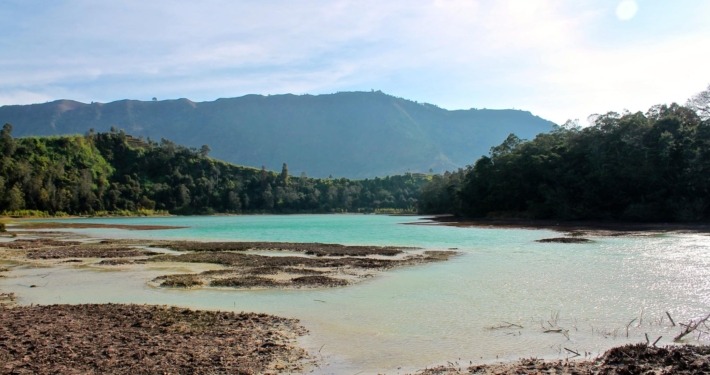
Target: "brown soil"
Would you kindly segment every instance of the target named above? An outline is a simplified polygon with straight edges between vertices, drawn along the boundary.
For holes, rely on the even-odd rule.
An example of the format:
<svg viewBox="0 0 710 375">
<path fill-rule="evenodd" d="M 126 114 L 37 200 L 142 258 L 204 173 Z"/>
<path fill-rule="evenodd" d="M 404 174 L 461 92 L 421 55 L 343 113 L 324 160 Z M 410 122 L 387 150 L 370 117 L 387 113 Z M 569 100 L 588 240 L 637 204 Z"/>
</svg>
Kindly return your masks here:
<svg viewBox="0 0 710 375">
<path fill-rule="evenodd" d="M 28 251 L 27 258 L 34 259 L 51 259 L 74 258 L 121 258 L 142 256 L 151 255 L 156 255 L 159 253 L 145 250 L 126 247 L 118 247 L 110 248 L 87 245 L 80 246 L 41 249 Z"/>
<path fill-rule="evenodd" d="M 306 358 L 307 352 L 293 345 L 293 338 L 306 333 L 297 320 L 281 318 L 264 314 L 199 311 L 172 307 L 109 304 L 95 305 L 62 305 L 4 308 L 0 308 L 0 374 L 76 374 L 81 373 L 104 374 L 217 374 L 228 373 L 241 374 L 274 373 L 278 371 L 297 371 L 301 369 L 301 360 Z"/>
<path fill-rule="evenodd" d="M 158 230 L 177 229 L 188 228 L 181 226 L 172 226 L 150 225 L 133 225 L 111 224 L 89 223 L 76 223 L 54 222 L 20 222 L 10 228 L 12 229 L 30 229 L 34 230 L 39 229 L 80 229 L 103 228 L 109 228 L 129 230 Z"/>
<path fill-rule="evenodd" d="M 658 348 L 641 344 L 629 345 L 610 349 L 602 356 L 596 360 L 580 361 L 561 360 L 557 361 L 546 361 L 535 359 L 525 359 L 511 363 L 490 364 L 473 366 L 466 368 L 441 366 L 425 370 L 417 374 L 434 375 L 481 374 L 492 375 L 543 374 L 584 374 L 607 375 L 660 374 L 710 374 L 710 346 L 671 346 L 663 348 Z"/>
<path fill-rule="evenodd" d="M 307 287 L 334 287 L 346 285 L 374 276 L 373 271 L 381 271 L 397 267 L 445 260 L 457 253 L 450 251 L 427 251 L 417 255 L 402 255 L 407 248 L 367 246 L 352 246 L 312 243 L 230 242 L 201 242 L 123 239 L 117 240 L 111 239 L 97 242 L 61 241 L 54 237 L 41 237 L 37 239 L 18 239 L 12 242 L 0 243 L 0 257 L 16 261 L 37 261 L 63 259 L 62 263 L 73 262 L 84 263 L 80 258 L 99 258 L 98 266 L 126 266 L 151 262 L 201 263 L 222 265 L 229 268 L 208 271 L 198 274 L 165 275 L 152 280 L 162 287 L 185 288 L 205 286 L 302 288 Z M 270 256 L 242 253 L 245 250 L 298 251 L 306 255 Z M 146 250 L 145 246 L 170 248 L 181 251 L 196 250 L 192 252 L 175 255 Z M 33 232 L 31 236 L 43 236 L 43 232 Z M 383 259 L 382 255 L 401 256 Z"/>
<path fill-rule="evenodd" d="M 219 287 L 246 288 L 255 288 L 294 287 L 333 287 L 344 286 L 349 284 L 346 280 L 325 276 L 302 276 L 287 280 L 276 280 L 268 278 L 256 276 L 244 276 L 231 278 L 215 279 L 210 282 L 210 286 Z"/>
<path fill-rule="evenodd" d="M 160 276 L 154 279 L 154 281 L 162 281 L 160 286 L 165 287 L 190 288 L 196 286 L 200 286 L 204 284 L 200 278 L 198 274 L 176 274 L 172 275 L 168 275 Z"/>
<path fill-rule="evenodd" d="M 463 218 L 445 215 L 425 218 L 448 226 L 463 227 L 506 228 L 541 229 L 548 229 L 562 232 L 575 233 L 588 233 L 592 235 L 605 236 L 633 235 L 639 232 L 664 233 L 672 232 L 677 233 L 710 233 L 710 223 L 641 223 L 606 221 L 563 221 L 541 220 L 511 219 L 481 219 Z M 407 223 L 414 225 L 426 225 L 426 222 Z"/>
<path fill-rule="evenodd" d="M 169 243 L 153 245 L 157 247 L 164 247 L 175 250 L 180 251 L 209 252 L 214 251 L 236 251 L 259 250 L 284 251 L 301 252 L 308 255 L 323 256 L 359 256 L 376 255 L 393 256 L 401 253 L 406 250 L 415 248 L 400 247 L 360 246 L 349 246 L 337 244 L 307 243 L 269 242 L 218 242 L 174 241 Z"/>
<path fill-rule="evenodd" d="M 560 237 L 558 238 L 549 238 L 536 240 L 535 242 L 546 243 L 589 243 L 594 241 L 585 238 L 575 237 Z"/>
<path fill-rule="evenodd" d="M 286 273 L 296 274 L 309 275 L 321 275 L 329 273 L 326 271 L 317 270 L 306 268 L 285 267 L 281 270 Z"/>
<path fill-rule="evenodd" d="M 182 274 L 161 276 L 153 280 L 163 287 L 172 287 L 189 288 L 195 286 L 207 285 L 215 287 L 250 288 L 278 288 L 329 287 L 345 286 L 354 281 L 354 276 L 361 278 L 371 276 L 362 274 L 366 270 L 381 270 L 401 266 L 446 260 L 457 253 L 450 251 L 427 251 L 422 255 L 415 255 L 400 259 L 379 259 L 346 257 L 342 258 L 328 258 L 293 256 L 268 256 L 230 252 L 212 251 L 173 255 L 161 255 L 150 258 L 149 261 L 159 262 L 213 263 L 228 266 L 226 269 L 205 271 L 199 274 Z"/>
<path fill-rule="evenodd" d="M 326 276 L 301 276 L 303 277 L 298 277 L 291 280 L 294 285 L 311 286 L 334 287 L 347 285 L 349 283 L 344 280 L 330 277 Z"/>
<path fill-rule="evenodd" d="M 288 267 L 333 268 L 346 267 L 370 269 L 387 269 L 399 266 L 444 260 L 443 254 L 448 254 L 447 258 L 455 254 L 455 252 L 437 252 L 433 255 L 412 256 L 399 260 L 363 258 L 312 258 L 297 256 L 266 256 L 251 254 L 243 254 L 231 252 L 216 252 L 209 252 L 192 253 L 177 255 L 160 255 L 150 258 L 150 261 L 159 262 L 211 263 L 234 267 Z"/>
<path fill-rule="evenodd" d="M 2 246 L 9 249 L 24 250 L 35 249 L 52 246 L 55 247 L 76 246 L 81 244 L 81 242 L 75 241 L 61 241 L 49 238 L 41 238 L 39 239 L 24 239 L 16 240 L 11 242 L 3 243 Z"/>
<path fill-rule="evenodd" d="M 98 265 L 107 266 L 117 266 L 121 265 L 140 264 L 144 264 L 148 261 L 145 259 L 134 259 L 136 260 L 128 259 L 117 259 L 113 258 L 115 259 L 106 259 L 99 262 Z"/>
<path fill-rule="evenodd" d="M 255 287 L 273 287 L 284 286 L 285 283 L 274 280 L 273 279 L 256 276 L 248 276 L 244 277 L 240 277 L 217 279 L 211 281 L 209 286 L 220 287 L 248 288 Z"/>
<path fill-rule="evenodd" d="M 16 298 L 14 293 L 0 293 L 0 305 L 7 303 L 11 303 L 15 301 L 17 299 Z"/>
</svg>

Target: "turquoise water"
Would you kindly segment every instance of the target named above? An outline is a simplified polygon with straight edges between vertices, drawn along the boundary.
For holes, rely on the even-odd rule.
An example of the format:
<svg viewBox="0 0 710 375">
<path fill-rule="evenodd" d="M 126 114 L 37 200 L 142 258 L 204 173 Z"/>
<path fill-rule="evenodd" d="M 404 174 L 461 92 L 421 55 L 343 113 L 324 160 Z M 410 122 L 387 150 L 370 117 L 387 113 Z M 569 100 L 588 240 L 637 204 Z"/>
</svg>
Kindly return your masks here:
<svg viewBox="0 0 710 375">
<path fill-rule="evenodd" d="M 183 225 L 191 228 L 159 231 L 73 230 L 99 237 L 186 238 L 209 240 L 248 240 L 415 246 L 433 249 L 459 248 L 461 255 L 446 262 L 396 269 L 357 285 L 334 289 L 250 291 L 206 290 L 173 290 L 150 287 L 146 282 L 159 274 L 190 271 L 185 266 L 149 265 L 129 271 L 99 271 L 91 267 L 58 266 L 48 269 L 17 269 L 12 278 L 0 279 L 0 288 L 18 293 L 24 303 L 56 303 L 113 302 L 155 303 L 224 310 L 257 311 L 298 318 L 312 333 L 301 341 L 313 353 L 320 353 L 328 365 L 316 370 L 321 373 L 404 371 L 454 361 L 465 363 L 532 356 L 557 357 L 568 354 L 564 348 L 597 354 L 608 348 L 628 342 L 645 341 L 644 333 L 667 344 L 678 332 L 664 316 L 668 310 L 677 323 L 710 313 L 710 237 L 702 235 L 669 235 L 645 237 L 598 237 L 590 244 L 541 244 L 533 240 L 561 235 L 548 230 L 459 228 L 436 225 L 401 225 L 421 218 L 366 215 L 304 215 L 292 216 L 182 217 L 73 220 L 124 224 Z M 566 329 L 566 334 L 544 331 L 550 328 Z M 508 328 L 490 329 L 511 323 L 521 325 Z M 32 284 L 43 286 L 39 288 L 26 288 Z"/>
</svg>

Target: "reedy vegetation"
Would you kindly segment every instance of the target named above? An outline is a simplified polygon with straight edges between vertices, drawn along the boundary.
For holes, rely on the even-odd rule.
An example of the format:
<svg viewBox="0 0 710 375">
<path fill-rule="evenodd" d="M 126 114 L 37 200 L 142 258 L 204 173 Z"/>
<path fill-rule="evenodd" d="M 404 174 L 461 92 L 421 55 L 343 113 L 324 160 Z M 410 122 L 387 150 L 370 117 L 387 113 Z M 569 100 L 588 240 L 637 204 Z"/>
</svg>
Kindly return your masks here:
<svg viewBox="0 0 710 375">
<path fill-rule="evenodd" d="M 208 158 L 209 147 L 204 146 L 200 149 L 188 148 L 164 139 L 159 143 L 149 140 L 145 142 L 132 139 L 122 131 L 113 130 L 108 133 L 96 133 L 89 131 L 86 135 L 12 138 L 12 126 L 6 123 L 0 135 L 0 198 L 0 211 L 30 213 L 34 210 L 56 215 L 113 213 L 118 214 L 137 213 L 149 214 L 159 210 L 182 214 L 239 213 L 362 212 L 385 210 L 392 212 L 415 210 L 417 192 L 427 179 L 408 175 L 354 181 L 346 179 L 312 179 L 303 174 L 299 177 L 290 177 L 285 163 L 281 173 L 238 166 Z"/>
<path fill-rule="evenodd" d="M 583 128 L 571 121 L 529 141 L 520 139 L 512 133 L 500 146 L 491 148 L 490 155 L 482 157 L 471 166 L 433 178 L 431 183 L 423 188 L 419 206 L 422 213 L 451 213 L 471 217 L 579 220 L 678 221 L 702 221 L 710 218 L 710 124 L 709 115 L 710 87 L 681 106 L 677 104 L 654 106 L 645 113 L 610 113 L 592 117 L 592 126 Z"/>
</svg>

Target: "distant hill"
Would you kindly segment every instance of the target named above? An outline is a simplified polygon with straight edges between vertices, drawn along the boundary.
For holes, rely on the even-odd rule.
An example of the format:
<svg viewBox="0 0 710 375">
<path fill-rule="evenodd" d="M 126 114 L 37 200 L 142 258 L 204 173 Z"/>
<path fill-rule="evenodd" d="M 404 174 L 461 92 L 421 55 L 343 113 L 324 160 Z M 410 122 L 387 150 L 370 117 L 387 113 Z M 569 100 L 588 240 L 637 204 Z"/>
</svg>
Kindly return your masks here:
<svg viewBox="0 0 710 375">
<path fill-rule="evenodd" d="M 9 123 L 14 126 L 13 136 L 82 134 L 91 128 L 104 132 L 114 126 L 136 136 L 142 135 L 158 140 L 165 138 L 181 144 L 197 147 L 207 143 L 212 151 L 210 156 L 237 164 L 279 170 L 284 162 L 288 163 L 290 171 L 297 176 L 304 170 L 309 176 L 362 178 L 414 172 L 442 172 L 471 164 L 513 132 L 521 138 L 533 138 L 536 134 L 549 131 L 553 123 L 525 111 L 476 109 L 449 111 L 430 104 L 418 103 L 377 92 L 347 92 L 324 95 L 252 95 L 197 103 L 186 99 L 155 101 L 124 100 L 108 103 L 87 104 L 69 100 L 61 100 L 41 104 L 0 106 L 0 124 Z"/>
</svg>

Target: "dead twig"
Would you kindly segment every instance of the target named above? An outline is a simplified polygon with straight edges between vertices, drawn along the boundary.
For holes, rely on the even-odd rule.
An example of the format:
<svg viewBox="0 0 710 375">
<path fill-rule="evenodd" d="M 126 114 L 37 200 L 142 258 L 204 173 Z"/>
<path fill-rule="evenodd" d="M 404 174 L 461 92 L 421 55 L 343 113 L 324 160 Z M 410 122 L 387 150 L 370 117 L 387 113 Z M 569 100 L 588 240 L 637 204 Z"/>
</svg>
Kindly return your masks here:
<svg viewBox="0 0 710 375">
<path fill-rule="evenodd" d="M 652 346 L 655 347 L 657 346 L 655 345 L 659 342 L 662 337 L 663 336 L 659 336 L 653 343 Z"/>
<path fill-rule="evenodd" d="M 674 321 L 668 311 L 666 311 L 666 315 L 667 315 L 672 325 L 672 326 L 676 326 L 675 322 Z"/>
<path fill-rule="evenodd" d="M 691 320 L 687 325 L 682 323 L 679 324 L 684 327 L 686 328 L 678 335 L 674 338 L 674 341 L 679 341 L 680 339 L 696 330 L 700 325 L 705 323 L 709 318 L 710 320 L 710 314 L 709 314 L 704 318 L 695 323 Z"/>
<path fill-rule="evenodd" d="M 631 320 L 626 326 L 626 336 L 628 339 L 629 333 L 629 326 L 638 318 L 635 318 Z"/>
</svg>

